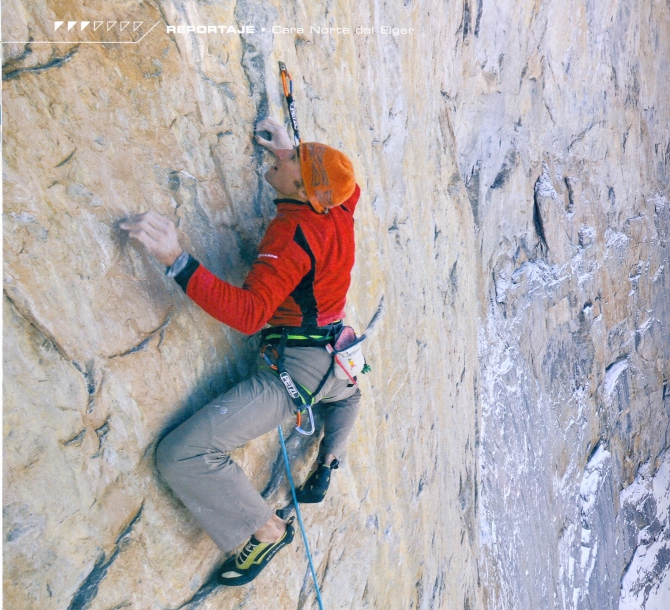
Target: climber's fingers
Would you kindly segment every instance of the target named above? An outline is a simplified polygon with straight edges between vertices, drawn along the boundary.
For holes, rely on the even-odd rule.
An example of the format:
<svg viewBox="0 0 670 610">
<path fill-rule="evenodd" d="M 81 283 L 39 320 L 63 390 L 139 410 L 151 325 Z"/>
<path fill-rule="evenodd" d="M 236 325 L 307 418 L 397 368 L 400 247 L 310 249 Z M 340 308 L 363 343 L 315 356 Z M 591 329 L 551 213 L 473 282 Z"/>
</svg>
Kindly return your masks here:
<svg viewBox="0 0 670 610">
<path fill-rule="evenodd" d="M 256 132 L 265 131 L 269 132 L 271 136 L 271 141 L 258 135 L 255 138 L 257 142 L 272 152 L 281 149 L 293 149 L 293 144 L 285 127 L 276 120 L 271 117 L 267 117 L 259 122 L 256 126 Z"/>
<path fill-rule="evenodd" d="M 174 261 L 181 254 L 182 250 L 179 244 L 176 228 L 173 222 L 154 211 L 150 211 L 145 213 L 133 216 L 119 224 L 120 228 L 127 231 L 130 237 L 139 241 L 152 256 L 167 266 L 172 265 Z"/>
</svg>

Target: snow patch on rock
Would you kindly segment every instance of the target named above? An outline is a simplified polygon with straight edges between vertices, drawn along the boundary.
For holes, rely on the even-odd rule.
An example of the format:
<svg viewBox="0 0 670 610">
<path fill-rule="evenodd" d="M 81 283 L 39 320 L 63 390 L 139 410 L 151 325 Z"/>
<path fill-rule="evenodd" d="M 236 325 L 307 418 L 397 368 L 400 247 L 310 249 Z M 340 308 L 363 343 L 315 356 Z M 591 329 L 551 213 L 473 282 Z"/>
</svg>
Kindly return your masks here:
<svg viewBox="0 0 670 610">
<path fill-rule="evenodd" d="M 586 465 L 583 477 L 580 486 L 580 494 L 582 501 L 582 516 L 585 517 L 591 512 L 595 504 L 598 490 L 605 474 L 606 469 L 609 465 L 611 454 L 600 444 L 596 449 Z"/>
<path fill-rule="evenodd" d="M 609 251 L 609 249 L 618 250 L 624 250 L 627 248 L 629 240 L 628 236 L 624 233 L 615 231 L 609 228 L 608 228 L 605 233 L 606 246 Z"/>
<path fill-rule="evenodd" d="M 618 379 L 622 372 L 626 370 L 629 365 L 628 358 L 623 358 L 607 367 L 604 382 L 605 393 L 608 399 L 611 397 Z"/>
<path fill-rule="evenodd" d="M 621 508 L 630 507 L 638 514 L 644 514 L 649 512 L 647 507 L 654 509 L 649 522 L 638 534 L 638 545 L 630 562 L 621 579 L 621 587 L 620 610 L 664 610 L 670 606 L 670 451 L 666 450 L 661 458 L 662 462 L 654 476 L 649 476 L 649 465 L 642 467 L 633 483 L 621 492 L 620 499 Z"/>
</svg>

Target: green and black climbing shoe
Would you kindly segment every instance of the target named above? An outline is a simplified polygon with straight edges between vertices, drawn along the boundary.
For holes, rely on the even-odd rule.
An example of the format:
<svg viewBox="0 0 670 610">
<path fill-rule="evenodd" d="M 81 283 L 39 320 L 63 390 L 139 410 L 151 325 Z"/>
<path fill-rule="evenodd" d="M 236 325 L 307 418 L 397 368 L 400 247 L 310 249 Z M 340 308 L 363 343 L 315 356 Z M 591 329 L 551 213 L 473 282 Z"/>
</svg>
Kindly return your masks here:
<svg viewBox="0 0 670 610">
<path fill-rule="evenodd" d="M 319 503 L 323 501 L 329 486 L 331 475 L 331 471 L 338 468 L 340 462 L 334 458 L 328 467 L 320 461 L 317 468 L 307 479 L 300 488 L 296 489 L 296 496 L 299 503 Z"/>
<path fill-rule="evenodd" d="M 238 556 L 232 557 L 223 564 L 219 571 L 217 578 L 217 583 L 228 586 L 237 586 L 246 584 L 253 580 L 264 569 L 279 550 L 292 542 L 294 536 L 293 517 L 287 523 L 286 531 L 280 539 L 273 543 L 260 542 L 253 535 Z"/>
</svg>

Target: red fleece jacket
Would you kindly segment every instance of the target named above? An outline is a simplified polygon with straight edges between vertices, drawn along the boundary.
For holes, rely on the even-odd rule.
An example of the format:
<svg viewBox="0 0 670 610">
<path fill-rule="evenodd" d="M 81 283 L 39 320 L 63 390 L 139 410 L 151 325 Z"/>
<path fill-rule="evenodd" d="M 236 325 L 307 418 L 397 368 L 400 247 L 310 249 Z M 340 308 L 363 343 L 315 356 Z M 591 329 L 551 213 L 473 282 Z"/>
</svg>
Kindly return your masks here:
<svg viewBox="0 0 670 610">
<path fill-rule="evenodd" d="M 277 215 L 271 222 L 259 246 L 259 254 L 240 289 L 216 277 L 202 265 L 198 265 L 187 280 L 186 294 L 216 319 L 245 334 L 257 333 L 267 322 L 273 326 L 323 326 L 343 318 L 347 292 L 350 284 L 350 274 L 355 258 L 354 223 L 353 214 L 360 195 L 358 184 L 353 194 L 344 204 L 329 210 L 328 214 L 316 214 L 309 204 L 286 199 L 277 199 Z"/>
</svg>

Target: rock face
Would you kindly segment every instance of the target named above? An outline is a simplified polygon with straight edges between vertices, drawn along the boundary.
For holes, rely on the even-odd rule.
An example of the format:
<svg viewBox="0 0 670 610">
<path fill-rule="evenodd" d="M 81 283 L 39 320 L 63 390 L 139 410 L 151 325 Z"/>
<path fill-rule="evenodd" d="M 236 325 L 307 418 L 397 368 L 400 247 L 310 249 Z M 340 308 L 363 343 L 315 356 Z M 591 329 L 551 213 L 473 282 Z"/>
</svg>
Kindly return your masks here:
<svg viewBox="0 0 670 610">
<path fill-rule="evenodd" d="M 670 12 L 667 5 L 646 6 L 542 3 L 524 10 L 512 3 L 480 4 L 463 29 L 463 51 L 446 56 L 451 79 L 446 90 L 455 128 L 460 176 L 466 185 L 476 225 L 474 235 L 481 279 L 479 344 L 481 408 L 480 483 L 480 572 L 484 585 L 483 608 L 618 608 L 634 546 L 629 529 L 637 527 L 620 503 L 621 490 L 631 484 L 641 464 L 648 464 L 649 476 L 660 466 L 657 458 L 670 441 L 670 306 L 669 193 L 670 113 L 663 101 L 669 90 L 659 68 L 669 59 Z M 668 579 L 669 557 L 661 553 L 656 577 Z"/>
<path fill-rule="evenodd" d="M 666 451 L 661 458 L 660 463 L 655 475 L 650 476 L 650 464 L 642 466 L 634 482 L 621 493 L 620 498 L 626 537 L 625 544 L 627 557 L 634 551 L 621 582 L 621 597 L 619 606 L 622 610 L 642 607 L 662 609 L 670 598 L 670 563 L 667 558 L 670 553 L 670 533 L 667 525 L 670 506 L 670 454 Z"/>
<path fill-rule="evenodd" d="M 220 325 L 195 306 L 141 248 L 125 239 L 117 224 L 130 213 L 154 208 L 177 222 L 183 246 L 221 277 L 240 285 L 273 212 L 273 194 L 262 178 L 266 154 L 251 138 L 257 119 L 286 116 L 276 62 L 285 60 L 294 78 L 302 138 L 336 145 L 352 157 L 364 196 L 357 211 L 357 259 L 346 317 L 360 331 L 379 310 L 380 329 L 366 351 L 374 371 L 361 381 L 365 404 L 328 499 L 303 511 L 326 608 L 666 608 L 669 575 L 667 481 L 670 416 L 670 119 L 668 83 L 670 8 L 659 1 L 648 6 L 503 2 L 310 4 L 240 0 L 236 3 L 40 4 L 9 0 L 3 13 L 4 379 L 4 599 L 6 607 L 54 609 L 317 608 L 301 540 L 291 544 L 256 582 L 238 589 L 216 588 L 209 579 L 224 557 L 158 477 L 154 448 L 166 432 L 254 369 L 258 342 Z M 289 496 L 275 432 L 236 450 L 234 457 L 275 506 L 284 506 Z M 295 479 L 302 481 L 316 450 L 315 441 L 291 434 L 288 441 Z M 226 26 L 214 33 L 167 33 L 167 26 Z"/>
</svg>

